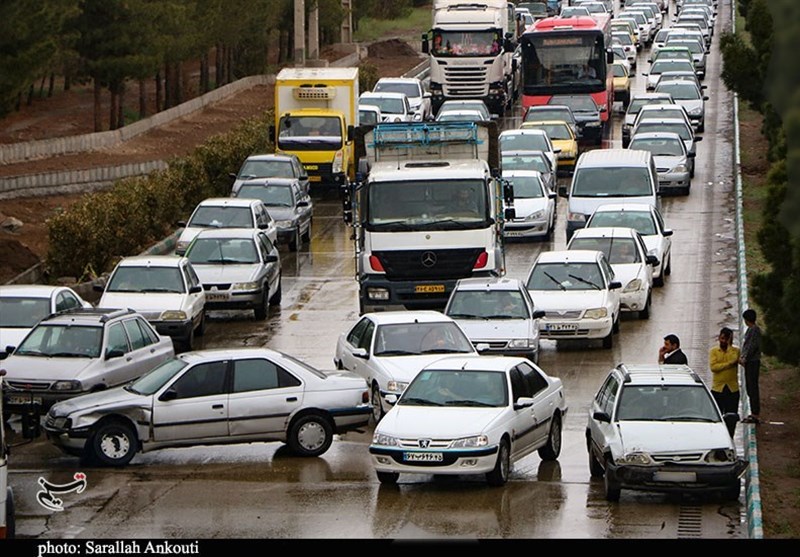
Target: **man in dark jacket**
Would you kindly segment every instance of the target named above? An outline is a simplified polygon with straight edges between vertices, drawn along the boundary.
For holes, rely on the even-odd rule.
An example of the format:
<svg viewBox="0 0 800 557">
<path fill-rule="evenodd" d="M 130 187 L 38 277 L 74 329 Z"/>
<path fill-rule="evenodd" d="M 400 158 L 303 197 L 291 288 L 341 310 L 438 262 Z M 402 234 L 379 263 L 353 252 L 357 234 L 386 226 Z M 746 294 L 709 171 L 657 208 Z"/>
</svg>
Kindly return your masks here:
<svg viewBox="0 0 800 557">
<path fill-rule="evenodd" d="M 761 346 L 761 329 L 756 323 L 756 312 L 752 309 L 748 309 L 743 312 L 743 318 L 747 327 L 742 344 L 739 363 L 744 366 L 745 374 L 745 385 L 751 411 L 750 415 L 743 419 L 742 423 L 759 423 L 760 404 L 759 381 Z"/>
<path fill-rule="evenodd" d="M 688 361 L 687 358 L 680 348 L 680 341 L 676 334 L 670 334 L 664 337 L 664 345 L 659 350 L 658 360 L 659 364 L 681 364 L 688 365 Z"/>
</svg>

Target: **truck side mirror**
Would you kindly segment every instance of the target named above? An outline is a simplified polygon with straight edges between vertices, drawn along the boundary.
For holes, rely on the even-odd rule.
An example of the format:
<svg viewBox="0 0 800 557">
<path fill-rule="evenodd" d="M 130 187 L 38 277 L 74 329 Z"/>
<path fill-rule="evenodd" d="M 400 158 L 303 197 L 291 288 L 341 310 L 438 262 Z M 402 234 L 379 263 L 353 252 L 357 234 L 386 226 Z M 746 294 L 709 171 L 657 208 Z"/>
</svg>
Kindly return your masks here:
<svg viewBox="0 0 800 557">
<path fill-rule="evenodd" d="M 612 64 L 614 61 L 614 55 L 612 50 L 611 49 L 607 49 L 606 54 L 607 64 Z"/>
<path fill-rule="evenodd" d="M 428 54 L 429 52 L 429 44 L 428 35 L 426 34 L 422 34 L 422 42 L 421 49 L 423 53 Z"/>
<path fill-rule="evenodd" d="M 512 72 L 516 72 L 518 69 L 518 60 L 517 58 L 513 58 L 512 61 Z"/>
<path fill-rule="evenodd" d="M 505 205 L 509 205 L 513 204 L 514 198 L 514 191 L 512 183 L 506 181 L 503 185 L 503 194 Z"/>
<path fill-rule="evenodd" d="M 349 187 L 343 186 L 341 189 L 341 197 L 343 213 L 343 219 L 346 224 L 351 225 L 353 222 L 353 217 L 352 204 L 351 191 Z"/>
</svg>

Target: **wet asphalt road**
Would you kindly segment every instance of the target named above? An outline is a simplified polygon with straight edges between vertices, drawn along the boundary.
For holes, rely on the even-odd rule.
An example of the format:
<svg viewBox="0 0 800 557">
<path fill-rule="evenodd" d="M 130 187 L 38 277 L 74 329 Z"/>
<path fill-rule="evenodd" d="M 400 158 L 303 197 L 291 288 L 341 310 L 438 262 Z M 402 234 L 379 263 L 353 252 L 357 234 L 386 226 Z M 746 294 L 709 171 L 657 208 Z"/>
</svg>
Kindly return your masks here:
<svg viewBox="0 0 800 557">
<path fill-rule="evenodd" d="M 718 82 L 721 59 L 718 42 L 721 30 L 730 27 L 730 2 L 721 2 L 709 67 L 706 131 L 698 147 L 697 170 L 689 197 L 664 197 L 661 208 L 668 227 L 674 229 L 672 271 L 663 288 L 654 288 L 649 321 L 622 314 L 621 331 L 610 351 L 595 343 L 560 344 L 542 340 L 540 366 L 563 381 L 569 409 L 564 425 L 562 454 L 556 463 L 543 463 L 535 453 L 515 464 L 510 482 L 502 489 L 489 488 L 481 478 L 440 478 L 429 476 L 402 476 L 396 488 L 379 485 L 366 453 L 372 429 L 339 437 L 323 457 L 312 459 L 293 458 L 279 443 L 172 449 L 137 455 L 126 469 L 87 468 L 41 441 L 13 449 L 10 482 L 17 494 L 18 536 L 49 538 L 414 538 L 418 539 L 533 538 L 746 538 L 744 492 L 738 504 L 705 497 L 691 498 L 623 491 L 619 504 L 605 502 L 601 481 L 590 480 L 584 438 L 589 403 L 609 368 L 621 362 L 654 362 L 664 334 L 678 333 L 689 362 L 703 378 L 710 381 L 706 355 L 721 325 L 736 327 L 735 241 L 733 222 L 733 99 Z M 336 195 L 316 194 L 312 242 L 297 253 L 282 251 L 283 302 L 266 322 L 257 322 L 249 312 L 212 312 L 201 347 L 263 346 L 290 353 L 318 367 L 331 368 L 337 337 L 359 318 L 353 247 Z M 523 278 L 539 251 L 565 248 L 565 199 L 559 199 L 556 231 L 551 242 L 513 242 L 507 246 L 508 277 Z M 65 512 L 48 512 L 35 501 L 39 476 L 56 483 L 69 481 L 77 470 L 87 473 L 88 488 L 82 493 L 64 495 Z M 612 130 L 602 147 L 621 147 L 621 113 L 614 113 Z M 640 53 L 637 72 L 647 71 L 646 53 Z M 633 91 L 644 91 L 644 77 L 635 77 Z M 505 118 L 503 127 L 517 127 L 520 118 Z M 741 453 L 741 433 L 735 436 Z"/>
</svg>

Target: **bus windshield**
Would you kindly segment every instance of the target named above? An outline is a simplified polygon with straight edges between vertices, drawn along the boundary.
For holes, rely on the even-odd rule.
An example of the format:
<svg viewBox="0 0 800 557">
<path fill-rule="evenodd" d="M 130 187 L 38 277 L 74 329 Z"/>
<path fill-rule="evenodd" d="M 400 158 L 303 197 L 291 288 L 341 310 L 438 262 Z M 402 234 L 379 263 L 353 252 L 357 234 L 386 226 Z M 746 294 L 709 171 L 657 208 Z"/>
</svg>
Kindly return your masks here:
<svg viewBox="0 0 800 557">
<path fill-rule="evenodd" d="M 529 33 L 522 37 L 524 94 L 535 95 L 573 92 L 578 93 L 591 93 L 606 90 L 606 68 L 603 39 L 601 33 L 579 34 L 555 33 Z"/>
</svg>

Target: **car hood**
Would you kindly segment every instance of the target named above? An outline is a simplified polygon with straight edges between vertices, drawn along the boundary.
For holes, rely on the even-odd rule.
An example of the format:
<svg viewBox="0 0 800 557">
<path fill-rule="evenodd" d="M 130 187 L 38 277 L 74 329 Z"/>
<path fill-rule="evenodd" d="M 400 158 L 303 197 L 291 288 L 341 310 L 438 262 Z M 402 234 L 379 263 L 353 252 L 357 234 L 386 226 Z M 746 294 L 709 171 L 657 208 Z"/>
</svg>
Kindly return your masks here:
<svg viewBox="0 0 800 557">
<path fill-rule="evenodd" d="M 142 313 L 159 313 L 168 310 L 180 310 L 187 294 L 179 293 L 161 293 L 149 292 L 145 293 L 115 292 L 107 292 L 102 295 L 97 307 L 110 308 L 130 308 Z"/>
<path fill-rule="evenodd" d="M 80 379 L 82 372 L 97 362 L 97 359 L 76 357 L 59 357 L 29 356 L 12 354 L 6 359 L 2 361 L 2 368 L 7 371 L 7 379 L 15 381 L 46 381 Z"/>
<path fill-rule="evenodd" d="M 446 357 L 453 356 L 464 356 L 477 355 L 477 351 L 470 353 L 462 353 L 432 354 L 413 356 L 372 356 L 377 362 L 393 380 L 404 382 L 409 382 L 418 374 L 420 370 L 432 363 Z"/>
<path fill-rule="evenodd" d="M 457 323 L 465 332 L 470 340 L 497 340 L 520 339 L 529 338 L 531 329 L 530 321 L 526 319 L 494 319 L 490 320 L 482 319 L 456 319 Z"/>
<path fill-rule="evenodd" d="M 681 105 L 689 112 L 696 109 L 704 107 L 703 106 L 704 101 L 701 99 L 695 99 L 683 100 L 685 99 L 677 100 L 676 98 L 676 103 Z"/>
<path fill-rule="evenodd" d="M 148 395 L 138 395 L 127 391 L 122 387 L 116 387 L 107 390 L 86 394 L 56 403 L 50 411 L 53 416 L 58 417 L 67 416 L 77 411 L 84 413 L 88 411 L 109 410 L 117 410 L 132 406 L 140 406 L 151 407 L 152 397 Z"/>
<path fill-rule="evenodd" d="M 247 282 L 251 281 L 256 277 L 261 266 L 259 264 L 241 265 L 192 264 L 202 284 L 215 284 L 226 283 Z"/>
<path fill-rule="evenodd" d="M 658 235 L 649 235 L 647 236 L 641 236 L 644 242 L 649 254 L 656 254 L 660 259 L 662 255 L 660 252 L 662 245 L 660 239 L 662 238 Z"/>
<path fill-rule="evenodd" d="M 715 448 L 732 448 L 731 438 L 723 422 L 712 423 L 694 422 L 660 422 L 624 421 L 617 424 L 622 447 L 624 452 L 640 451 L 653 452 L 679 452 L 705 450 Z"/>
<path fill-rule="evenodd" d="M 382 433 L 396 437 L 405 438 L 434 437 L 438 439 L 457 438 L 481 434 L 506 408 L 441 407 L 395 405 L 380 422 L 376 429 Z"/>
<path fill-rule="evenodd" d="M 0 351 L 4 351 L 7 346 L 17 347 L 32 329 L 28 327 L 24 328 L 0 328 Z"/>
<path fill-rule="evenodd" d="M 681 163 L 686 163 L 686 157 L 682 156 L 662 155 L 658 155 L 653 157 L 657 168 L 662 169 L 662 168 L 671 170 L 677 165 Z"/>
<path fill-rule="evenodd" d="M 293 220 L 295 216 L 295 212 L 293 207 L 279 206 L 267 205 L 266 207 L 269 214 L 275 221 L 286 220 Z"/>
<path fill-rule="evenodd" d="M 547 207 L 548 198 L 544 197 L 540 198 L 514 198 L 514 207 L 516 215 L 516 219 L 520 219 L 528 216 L 538 211 L 546 209 Z"/>
<path fill-rule="evenodd" d="M 531 290 L 529 292 L 537 309 L 549 312 L 555 311 L 580 310 L 603 307 L 606 305 L 608 297 L 608 291 L 604 290 L 568 291 L 553 291 Z"/>
<path fill-rule="evenodd" d="M 614 272 L 614 280 L 622 282 L 623 287 L 635 278 L 639 277 L 642 265 L 638 263 L 633 264 L 613 264 L 611 265 Z"/>
</svg>

